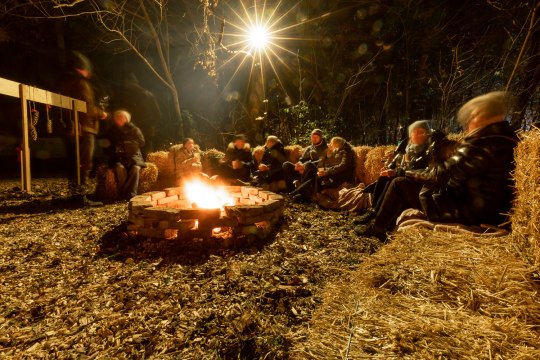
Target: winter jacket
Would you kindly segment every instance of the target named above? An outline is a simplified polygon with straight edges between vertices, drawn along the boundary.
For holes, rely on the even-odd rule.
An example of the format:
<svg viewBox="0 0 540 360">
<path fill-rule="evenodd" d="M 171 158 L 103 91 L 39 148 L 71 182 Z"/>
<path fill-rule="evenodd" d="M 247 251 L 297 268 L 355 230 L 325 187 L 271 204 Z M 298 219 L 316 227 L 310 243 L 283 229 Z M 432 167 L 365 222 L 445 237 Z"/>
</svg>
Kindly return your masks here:
<svg viewBox="0 0 540 360">
<path fill-rule="evenodd" d="M 421 194 L 422 205 L 429 219 L 433 221 L 458 222 L 470 225 L 488 224 L 497 225 L 506 220 L 504 215 L 510 211 L 513 198 L 513 182 L 511 174 L 515 167 L 514 158 L 514 149 L 517 145 L 518 139 L 511 127 L 505 120 L 480 128 L 467 136 L 457 150 L 456 154 L 443 163 L 423 172 L 407 172 L 407 176 L 422 182 L 426 184 Z"/>
<path fill-rule="evenodd" d="M 262 164 L 269 166 L 270 170 L 282 169 L 283 163 L 287 160 L 287 155 L 285 151 L 284 146 L 281 142 L 277 142 L 273 147 L 269 148 L 265 148 L 265 152 L 261 161 Z"/>
<path fill-rule="evenodd" d="M 103 114 L 103 110 L 100 109 L 96 101 L 94 90 L 91 80 L 82 76 L 77 73 L 72 73 L 66 80 L 62 86 L 61 93 L 64 95 L 86 102 L 87 112 L 78 114 L 80 126 L 80 131 L 96 135 L 99 133 L 100 123 L 99 125 L 100 118 Z M 69 135 L 74 135 L 74 128 L 73 124 L 67 124 L 67 130 Z"/>
<path fill-rule="evenodd" d="M 421 145 L 415 145 L 409 144 L 405 146 L 402 152 L 398 152 L 392 161 L 387 167 L 396 171 L 396 176 L 404 176 L 406 171 L 411 170 L 419 170 L 424 169 L 428 166 L 429 162 L 429 157 L 427 152 L 428 148 L 428 143 Z M 401 144 L 397 148 L 403 148 Z"/>
<path fill-rule="evenodd" d="M 354 183 L 354 163 L 355 153 L 350 144 L 347 142 L 338 150 L 330 155 L 325 155 L 319 163 L 318 168 L 325 168 L 327 176 L 333 179 L 339 183 L 347 182 Z"/>
<path fill-rule="evenodd" d="M 179 150 L 177 150 L 173 153 L 176 172 L 177 176 L 185 176 L 193 173 L 200 172 L 202 168 L 200 161 L 200 151 L 197 147 L 190 152 L 182 146 Z M 198 161 L 193 162 L 193 158 L 198 156 Z"/>
<path fill-rule="evenodd" d="M 128 122 L 123 127 L 111 126 L 106 132 L 105 137 L 109 140 L 111 144 L 108 150 L 112 165 L 119 162 L 128 167 L 135 165 L 137 165 L 143 168 L 146 167 L 140 148 L 144 146 L 145 140 L 143 135 L 140 129 L 132 123 Z"/>
<path fill-rule="evenodd" d="M 232 162 L 236 160 L 242 162 L 242 166 L 251 168 L 253 163 L 253 159 L 250 146 L 247 142 L 242 149 L 237 149 L 232 141 L 228 146 L 226 150 L 225 155 L 221 162 L 232 168 Z"/>
<path fill-rule="evenodd" d="M 328 146 L 325 140 L 324 139 L 317 145 L 311 145 L 306 148 L 299 160 L 300 162 L 304 163 L 308 161 L 317 161 L 323 158 L 326 154 L 326 152 L 328 148 Z"/>
</svg>

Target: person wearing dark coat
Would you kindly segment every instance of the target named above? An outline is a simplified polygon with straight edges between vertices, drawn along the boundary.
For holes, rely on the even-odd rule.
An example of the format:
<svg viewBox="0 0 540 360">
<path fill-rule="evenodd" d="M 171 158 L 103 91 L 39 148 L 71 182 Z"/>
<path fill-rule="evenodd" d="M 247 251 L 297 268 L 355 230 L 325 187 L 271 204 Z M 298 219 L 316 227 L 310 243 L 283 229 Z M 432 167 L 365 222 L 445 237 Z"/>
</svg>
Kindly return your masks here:
<svg viewBox="0 0 540 360">
<path fill-rule="evenodd" d="M 345 183 L 354 183 L 354 160 L 355 154 L 350 144 L 340 137 L 333 137 L 330 142 L 330 149 L 333 153 L 331 157 L 332 161 L 329 161 L 327 154 L 318 164 L 318 172 L 317 174 L 320 179 L 320 189 L 329 188 L 336 188 Z"/>
<path fill-rule="evenodd" d="M 372 207 L 366 210 L 363 215 L 354 220 L 354 224 L 363 224 L 373 219 L 380 208 L 385 194 L 392 179 L 404 176 L 407 170 L 423 170 L 428 167 L 429 157 L 427 152 L 429 143 L 430 133 L 429 121 L 422 120 L 411 123 L 408 128 L 408 141 L 403 141 L 397 146 L 393 160 L 381 171 L 380 176 L 374 183 L 368 185 L 363 192 L 372 194 Z"/>
<path fill-rule="evenodd" d="M 283 165 L 286 159 L 287 155 L 285 151 L 284 146 L 277 136 L 272 136 L 272 135 L 267 137 L 264 154 L 256 172 L 254 181 L 259 184 L 269 184 L 283 179 L 284 177 Z"/>
<path fill-rule="evenodd" d="M 311 202 L 315 194 L 322 190 L 330 188 L 337 188 L 346 182 L 350 183 L 354 183 L 354 151 L 349 143 L 340 137 L 335 137 L 331 139 L 330 144 L 325 154 L 317 164 L 317 169 L 310 167 L 306 168 L 302 176 L 302 183 L 290 194 L 295 201 L 306 202 Z"/>
<path fill-rule="evenodd" d="M 466 103 L 458 112 L 458 120 L 467 131 L 467 136 L 451 158 L 428 171 L 408 171 L 405 178 L 397 178 L 392 181 L 380 209 L 372 223 L 357 231 L 361 236 L 376 236 L 382 239 L 386 238 L 386 232 L 392 230 L 400 213 L 407 208 L 414 208 L 426 211 L 428 220 L 442 222 L 455 222 L 470 225 L 478 225 L 485 224 L 498 225 L 504 222 L 511 207 L 513 196 L 513 182 L 511 174 L 515 167 L 514 158 L 514 150 L 519 140 L 505 118 L 507 111 L 507 95 L 503 92 L 493 92 L 475 98 Z M 431 205 L 425 210 L 418 196 L 413 196 L 411 188 L 417 189 L 419 183 L 423 183 L 437 191 L 432 191 Z"/>
<path fill-rule="evenodd" d="M 115 170 L 120 196 L 124 199 L 129 199 L 137 195 L 138 186 L 141 169 L 147 166 L 142 156 L 141 149 L 144 145 L 145 141 L 144 137 L 140 129 L 131 122 L 131 114 L 124 110 L 119 110 L 114 113 L 113 120 L 113 125 L 107 130 L 105 137 L 111 142 L 108 151 L 110 158 L 110 166 Z"/>
<path fill-rule="evenodd" d="M 287 161 L 283 163 L 283 172 L 287 187 L 287 191 L 290 192 L 294 190 L 294 185 L 295 181 L 301 182 L 304 177 L 303 175 L 306 169 L 312 172 L 317 170 L 317 162 L 324 157 L 328 148 L 327 144 L 323 136 L 323 132 L 319 129 L 314 129 L 311 134 L 311 145 L 307 147 L 301 156 L 298 162 L 294 164 Z"/>
<path fill-rule="evenodd" d="M 80 134 L 79 149 L 81 172 L 81 183 L 84 185 L 87 181 L 93 166 L 93 161 L 95 145 L 95 137 L 98 135 L 100 127 L 100 121 L 106 119 L 108 115 L 100 108 L 96 99 L 94 88 L 91 81 L 92 73 L 92 65 L 89 59 L 77 52 L 73 52 L 68 60 L 68 68 L 69 72 L 66 78 L 62 84 L 60 92 L 64 95 L 86 102 L 87 108 L 86 113 L 78 113 Z M 73 169 L 75 169 L 75 139 L 75 125 L 72 120 L 66 122 L 66 145 L 68 154 Z M 75 171 L 71 171 L 70 175 L 70 179 L 75 179 Z M 66 113 L 63 119 L 71 119 L 70 113 Z"/>
<path fill-rule="evenodd" d="M 247 141 L 247 138 L 243 135 L 236 135 L 233 141 L 227 147 L 224 158 L 220 160 L 220 163 L 218 171 L 219 176 L 229 181 L 239 180 L 245 182 L 250 181 L 251 175 L 251 169 L 253 165 L 253 159 L 250 145 Z"/>
</svg>

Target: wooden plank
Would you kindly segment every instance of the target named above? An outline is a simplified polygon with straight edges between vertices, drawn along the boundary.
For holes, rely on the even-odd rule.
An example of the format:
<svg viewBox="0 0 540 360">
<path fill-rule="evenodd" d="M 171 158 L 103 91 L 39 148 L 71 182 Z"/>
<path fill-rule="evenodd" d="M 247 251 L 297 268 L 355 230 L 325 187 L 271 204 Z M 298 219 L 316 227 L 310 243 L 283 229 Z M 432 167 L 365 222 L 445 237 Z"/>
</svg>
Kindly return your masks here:
<svg viewBox="0 0 540 360">
<path fill-rule="evenodd" d="M 30 156 L 29 137 L 28 112 L 26 95 L 27 91 L 26 89 L 27 85 L 19 84 L 19 90 L 21 103 L 22 121 L 22 134 L 21 167 L 22 174 L 21 175 L 21 189 L 27 192 L 31 192 L 31 177 Z"/>
<path fill-rule="evenodd" d="M 75 99 L 45 90 L 35 87 L 29 86 L 25 86 L 25 96 L 26 100 L 33 101 L 70 110 L 74 109 L 73 100 L 75 103 L 75 108 L 80 112 L 87 113 L 86 102 L 81 100 Z M 6 79 L 0 77 L 0 94 L 19 98 L 21 96 L 19 87 L 19 83 Z"/>
<path fill-rule="evenodd" d="M 20 92 L 19 83 L 7 79 L 1 78 L 0 79 L 0 94 L 18 98 L 20 97 Z"/>
</svg>

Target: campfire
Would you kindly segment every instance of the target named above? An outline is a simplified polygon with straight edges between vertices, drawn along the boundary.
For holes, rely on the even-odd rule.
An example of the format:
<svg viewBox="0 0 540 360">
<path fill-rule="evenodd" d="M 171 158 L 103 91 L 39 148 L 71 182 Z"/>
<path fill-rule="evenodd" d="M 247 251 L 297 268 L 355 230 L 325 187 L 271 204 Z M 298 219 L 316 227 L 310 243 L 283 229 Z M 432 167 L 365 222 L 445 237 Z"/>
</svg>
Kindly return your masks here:
<svg viewBox="0 0 540 360">
<path fill-rule="evenodd" d="M 183 239 L 204 238 L 202 239 L 248 236 L 262 239 L 268 236 L 273 228 L 280 222 L 283 212 L 284 198 L 280 195 L 254 187 L 246 186 L 218 186 L 200 181 L 191 181 L 180 187 L 167 188 L 162 191 L 149 192 L 133 197 L 129 203 L 129 221 L 128 230 L 140 236 L 167 239 Z"/>
</svg>

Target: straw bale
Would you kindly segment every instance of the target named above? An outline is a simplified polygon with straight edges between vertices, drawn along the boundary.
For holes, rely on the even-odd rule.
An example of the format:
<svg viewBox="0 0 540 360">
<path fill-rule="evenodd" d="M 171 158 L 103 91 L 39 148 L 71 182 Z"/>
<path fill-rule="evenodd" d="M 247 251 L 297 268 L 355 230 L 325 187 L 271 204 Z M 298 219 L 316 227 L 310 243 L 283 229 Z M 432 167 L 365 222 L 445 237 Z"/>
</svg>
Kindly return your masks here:
<svg viewBox="0 0 540 360">
<path fill-rule="evenodd" d="M 369 184 L 376 180 L 379 176 L 380 172 L 383 168 L 387 160 L 392 157 L 395 146 L 391 145 L 387 145 L 383 146 L 378 146 L 371 148 L 368 152 L 366 156 L 365 165 L 365 173 L 364 178 L 365 184 Z"/>
<path fill-rule="evenodd" d="M 201 159 L 202 167 L 204 173 L 211 176 L 216 174 L 220 159 L 222 159 L 225 155 L 224 153 L 216 149 L 210 149 L 203 152 Z"/>
<path fill-rule="evenodd" d="M 447 138 L 450 140 L 461 142 L 462 142 L 466 134 L 463 132 L 459 133 L 451 133 L 447 135 Z"/>
<path fill-rule="evenodd" d="M 159 175 L 159 171 L 156 165 L 147 161 L 147 167 L 142 169 L 140 175 L 138 190 L 139 194 L 150 191 L 154 188 L 157 183 L 158 175 Z"/>
<path fill-rule="evenodd" d="M 522 134 L 522 138 L 515 152 L 516 160 L 516 167 L 514 175 L 516 191 L 516 197 L 512 214 L 512 224 L 513 234 L 512 238 L 518 250 L 526 260 L 532 264 L 538 269 L 540 266 L 540 233 L 537 226 L 540 222 L 540 188 L 538 184 L 540 183 L 540 129 L 534 129 Z"/>
<path fill-rule="evenodd" d="M 348 276 L 343 276 L 342 282 L 329 285 L 323 295 L 323 304 L 315 313 L 310 325 L 310 336 L 293 350 L 293 358 L 306 359 L 343 358 L 349 348 L 348 358 L 409 358 L 422 359 L 445 358 L 453 359 L 462 358 L 540 358 L 540 299 L 537 295 L 537 288 L 531 280 L 531 268 L 515 255 L 507 237 L 487 237 L 442 233 L 420 230 L 410 230 L 396 235 L 392 241 Z"/>
<path fill-rule="evenodd" d="M 300 145 L 289 145 L 285 146 L 285 151 L 287 154 L 287 160 L 293 163 L 297 163 L 299 160 L 304 150 Z"/>
<path fill-rule="evenodd" d="M 115 174 L 113 169 L 110 168 L 106 165 L 102 165 L 97 168 L 96 173 L 96 186 L 95 195 L 98 200 L 104 202 L 112 202 L 117 200 L 119 196 L 119 193 Z"/>
<path fill-rule="evenodd" d="M 368 154 L 372 148 L 371 146 L 358 146 L 353 148 L 355 154 L 355 172 L 356 180 L 365 184 L 369 184 L 366 181 L 366 159 Z"/>
<path fill-rule="evenodd" d="M 157 166 L 160 180 L 169 180 L 173 178 L 174 174 L 174 163 L 170 157 L 169 152 L 165 151 L 158 151 L 156 152 L 148 153 L 146 161 L 154 164 Z"/>
</svg>

